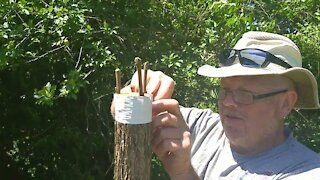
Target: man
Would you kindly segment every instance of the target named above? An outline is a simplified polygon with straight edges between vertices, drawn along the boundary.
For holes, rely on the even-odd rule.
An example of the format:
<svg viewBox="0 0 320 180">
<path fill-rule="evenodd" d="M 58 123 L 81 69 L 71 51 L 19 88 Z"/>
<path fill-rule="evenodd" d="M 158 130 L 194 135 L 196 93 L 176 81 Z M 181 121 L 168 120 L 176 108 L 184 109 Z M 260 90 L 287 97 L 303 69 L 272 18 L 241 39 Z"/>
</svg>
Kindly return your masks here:
<svg viewBox="0 0 320 180">
<path fill-rule="evenodd" d="M 150 71 L 148 78 L 147 91 L 154 95 L 153 110 L 153 117 L 152 148 L 162 162 L 171 179 L 316 179 L 320 179 L 320 159 L 319 155 L 298 142 L 284 125 L 285 118 L 293 108 L 306 109 L 315 109 L 319 108 L 317 85 L 316 81 L 311 72 L 306 69 L 302 68 L 301 56 L 298 47 L 289 39 L 280 35 L 262 32 L 246 32 L 233 49 L 226 50 L 219 59 L 220 67 L 216 68 L 208 65 L 201 66 L 197 73 L 204 76 L 221 78 L 220 90 L 218 100 L 219 114 L 213 113 L 210 109 L 182 108 L 176 100 L 170 99 L 174 88 L 174 81 L 163 73 Z M 131 91 L 138 91 L 137 75 L 132 78 Z"/>
</svg>

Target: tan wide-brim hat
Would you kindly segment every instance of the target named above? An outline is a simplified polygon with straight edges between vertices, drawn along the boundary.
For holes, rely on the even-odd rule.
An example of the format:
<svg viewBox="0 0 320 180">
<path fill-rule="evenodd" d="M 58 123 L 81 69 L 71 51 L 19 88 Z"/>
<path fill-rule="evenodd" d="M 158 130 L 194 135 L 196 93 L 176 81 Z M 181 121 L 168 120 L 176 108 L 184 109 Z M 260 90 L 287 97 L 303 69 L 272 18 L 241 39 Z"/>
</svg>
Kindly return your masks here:
<svg viewBox="0 0 320 180">
<path fill-rule="evenodd" d="M 217 68 L 209 65 L 204 65 L 198 69 L 198 74 L 209 77 L 220 77 L 218 78 L 237 76 L 262 75 L 279 75 L 284 76 L 292 80 L 295 84 L 297 89 L 298 95 L 298 99 L 295 105 L 295 108 L 302 109 L 316 109 L 320 108 L 318 94 L 317 82 L 314 76 L 308 69 L 302 68 L 302 60 L 301 55 L 299 49 L 291 40 L 286 37 L 277 34 L 262 32 L 246 32 L 242 37 L 237 43 L 234 48 L 238 50 L 248 48 L 254 48 L 263 50 L 269 52 L 292 66 L 292 68 L 285 68 L 279 65 L 271 63 L 265 68 L 255 68 L 245 67 L 238 63 L 228 66 L 221 67 Z"/>
</svg>

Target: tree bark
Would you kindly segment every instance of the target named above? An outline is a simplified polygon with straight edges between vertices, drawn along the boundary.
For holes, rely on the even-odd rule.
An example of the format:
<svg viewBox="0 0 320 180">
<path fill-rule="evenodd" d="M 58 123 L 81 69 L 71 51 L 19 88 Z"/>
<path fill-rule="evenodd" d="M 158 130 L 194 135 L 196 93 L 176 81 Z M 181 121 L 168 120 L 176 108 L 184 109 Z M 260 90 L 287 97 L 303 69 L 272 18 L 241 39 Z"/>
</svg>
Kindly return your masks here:
<svg viewBox="0 0 320 180">
<path fill-rule="evenodd" d="M 123 124 L 115 121 L 115 157 L 114 180 L 150 180 L 151 156 L 152 155 L 150 142 L 151 140 L 151 123 L 145 124 Z"/>
</svg>

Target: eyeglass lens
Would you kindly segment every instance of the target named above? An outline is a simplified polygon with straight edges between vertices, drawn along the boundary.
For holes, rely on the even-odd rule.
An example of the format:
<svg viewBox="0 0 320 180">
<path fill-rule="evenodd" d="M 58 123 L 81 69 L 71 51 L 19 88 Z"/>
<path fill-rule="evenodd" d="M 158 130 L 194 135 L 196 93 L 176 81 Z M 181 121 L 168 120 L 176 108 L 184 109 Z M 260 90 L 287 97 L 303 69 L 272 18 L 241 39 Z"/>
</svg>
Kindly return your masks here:
<svg viewBox="0 0 320 180">
<path fill-rule="evenodd" d="M 236 90 L 232 91 L 224 88 L 221 88 L 219 94 L 219 100 L 224 100 L 228 94 L 229 93 L 231 94 L 234 101 L 239 104 L 247 104 L 247 105 L 251 104 L 256 100 L 265 98 L 277 95 L 277 94 L 284 93 L 288 91 L 288 89 L 285 89 L 271 92 L 257 95 L 253 95 L 252 92 L 248 91 L 240 90 Z"/>
<path fill-rule="evenodd" d="M 253 96 L 250 92 L 237 90 L 236 91 L 232 91 L 225 89 L 221 88 L 219 94 L 219 100 L 224 100 L 229 93 L 230 93 L 233 99 L 236 103 L 243 104 L 252 104 L 253 102 L 254 97 Z"/>
</svg>

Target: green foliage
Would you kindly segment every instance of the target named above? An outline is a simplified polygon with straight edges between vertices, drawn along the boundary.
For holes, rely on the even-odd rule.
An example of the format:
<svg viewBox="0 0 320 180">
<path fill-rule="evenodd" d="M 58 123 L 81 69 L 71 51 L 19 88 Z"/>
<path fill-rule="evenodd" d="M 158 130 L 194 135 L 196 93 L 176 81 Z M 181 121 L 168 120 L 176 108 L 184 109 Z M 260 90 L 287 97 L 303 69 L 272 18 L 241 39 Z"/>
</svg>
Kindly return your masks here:
<svg viewBox="0 0 320 180">
<path fill-rule="evenodd" d="M 56 86 L 52 86 L 50 82 L 49 82 L 43 87 L 44 88 L 35 92 L 34 98 L 38 99 L 39 100 L 35 103 L 38 104 L 53 105 L 53 100 L 54 100 L 53 98 L 56 90 Z"/>
<path fill-rule="evenodd" d="M 0 41 L 3 45 L 0 51 L 1 87 L 0 94 L 2 101 L 0 107 L 5 110 L 1 113 L 2 129 L 0 133 L 2 138 L 1 165 L 0 174 L 7 174 L 4 178 L 11 179 L 33 177 L 37 179 L 46 179 L 50 177 L 54 179 L 104 179 L 112 176 L 112 172 L 108 170 L 112 161 L 112 150 L 107 150 L 113 143 L 112 132 L 112 121 L 108 110 L 100 108 L 110 106 L 111 97 L 105 95 L 112 93 L 113 85 L 105 82 L 114 76 L 104 73 L 109 69 L 113 69 L 117 64 L 115 56 L 110 50 L 112 46 L 112 40 L 117 32 L 107 25 L 107 20 L 101 27 L 100 20 L 90 16 L 92 10 L 82 1 L 26 1 L 9 1 L 2 3 L 0 13 L 4 18 L 0 20 Z"/>
<path fill-rule="evenodd" d="M 48 1 L 42 0 L 9 0 L 0 2 L 0 44 L 0 107 L 2 111 L 0 115 L 1 130 L 0 169 L 1 179 L 112 179 L 113 137 L 113 121 L 109 112 L 114 86 L 114 68 L 120 68 L 124 74 L 124 82 L 130 79 L 134 71 L 133 60 L 135 56 L 140 56 L 145 61 L 149 61 L 151 69 L 160 70 L 173 77 L 176 83 L 175 97 L 182 105 L 216 109 L 216 90 L 219 83 L 218 79 L 204 78 L 197 75 L 197 68 L 204 64 L 216 65 L 216 54 L 225 48 L 232 47 L 245 31 L 258 30 L 285 34 L 299 45 L 304 60 L 303 65 L 311 70 L 319 81 L 320 14 L 318 1 L 314 0 L 275 1 L 247 0 L 220 1 L 208 0 L 189 1 L 185 0 L 177 1 L 162 0 L 156 1 L 59 0 Z M 315 151 L 320 152 L 319 131 L 320 127 L 318 111 L 299 111 L 289 117 L 288 125 L 293 128 L 297 137 Z M 168 179 L 158 160 L 154 157 L 152 167 L 152 179 Z"/>
</svg>

